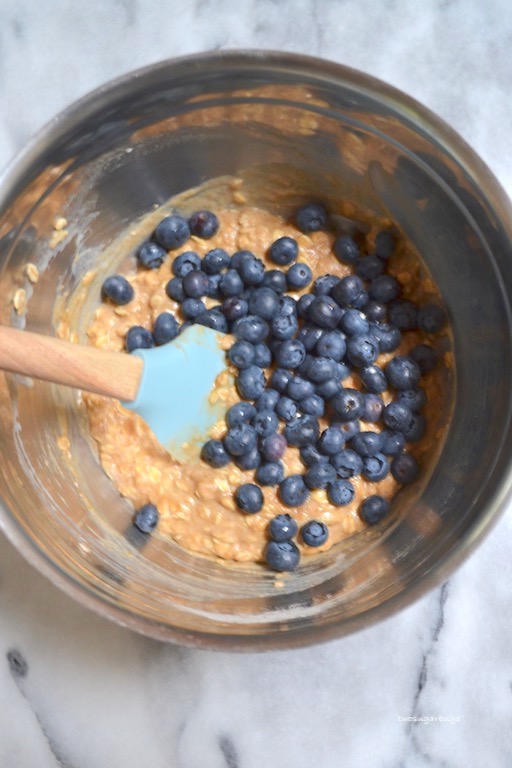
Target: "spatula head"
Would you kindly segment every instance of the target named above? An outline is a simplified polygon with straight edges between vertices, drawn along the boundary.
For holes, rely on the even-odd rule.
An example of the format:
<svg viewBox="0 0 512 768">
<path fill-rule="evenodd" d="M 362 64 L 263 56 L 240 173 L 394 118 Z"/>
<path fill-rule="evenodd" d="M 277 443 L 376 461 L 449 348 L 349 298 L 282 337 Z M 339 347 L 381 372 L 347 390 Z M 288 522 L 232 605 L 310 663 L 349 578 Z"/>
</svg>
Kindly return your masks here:
<svg viewBox="0 0 512 768">
<path fill-rule="evenodd" d="M 220 373 L 226 370 L 226 353 L 221 347 L 226 335 L 201 325 L 192 325 L 170 343 L 150 349 L 139 349 L 132 352 L 143 359 L 144 365 L 140 384 L 136 399 L 130 402 L 122 402 L 123 406 L 139 414 L 148 424 L 159 441 L 173 457 L 183 461 L 198 456 L 202 445 L 208 438 L 213 427 L 224 415 L 226 405 L 221 402 L 212 402 L 211 396 L 216 380 Z"/>
</svg>

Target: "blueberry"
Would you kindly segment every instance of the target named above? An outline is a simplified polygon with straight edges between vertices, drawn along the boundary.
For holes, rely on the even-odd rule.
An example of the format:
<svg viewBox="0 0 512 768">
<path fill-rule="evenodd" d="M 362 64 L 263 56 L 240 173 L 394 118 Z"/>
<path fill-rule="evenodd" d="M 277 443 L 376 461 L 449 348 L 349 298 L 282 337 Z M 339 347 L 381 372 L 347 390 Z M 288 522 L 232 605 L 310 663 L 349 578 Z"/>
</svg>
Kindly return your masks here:
<svg viewBox="0 0 512 768">
<path fill-rule="evenodd" d="M 239 369 L 249 368 L 249 366 L 254 364 L 255 358 L 255 351 L 254 347 L 250 342 L 242 340 L 237 340 L 231 347 L 228 352 L 228 357 L 235 367 Z"/>
<path fill-rule="evenodd" d="M 349 388 L 345 388 L 336 394 L 330 401 L 333 408 L 336 413 L 339 420 L 347 422 L 360 419 L 364 412 L 364 398 L 363 394 L 356 390 Z"/>
<path fill-rule="evenodd" d="M 298 332 L 298 324 L 297 317 L 293 314 L 286 314 L 280 313 L 274 317 L 271 322 L 271 333 L 276 340 L 283 341 L 291 339 Z"/>
<path fill-rule="evenodd" d="M 346 264 L 353 265 L 359 257 L 360 255 L 359 247 L 352 237 L 346 235 L 342 235 L 337 237 L 334 243 L 334 253 L 339 262 Z"/>
<path fill-rule="evenodd" d="M 295 570 L 300 560 L 300 552 L 297 546 L 291 541 L 284 541 L 280 542 L 274 541 L 270 541 L 267 545 L 265 551 L 265 559 L 270 568 L 279 572 L 289 572 Z"/>
<path fill-rule="evenodd" d="M 224 439 L 224 446 L 227 452 L 232 456 L 241 456 L 253 449 L 257 442 L 257 434 L 255 429 L 247 424 L 243 423 L 235 426 L 229 429 Z"/>
<path fill-rule="evenodd" d="M 170 312 L 163 312 L 156 317 L 153 328 L 153 338 L 156 345 L 162 345 L 171 341 L 177 337 L 180 331 L 179 324 Z"/>
<path fill-rule="evenodd" d="M 286 391 L 287 395 L 292 399 L 298 401 L 302 401 L 307 397 L 314 394 L 315 390 L 314 384 L 310 381 L 300 376 L 297 375 L 292 377 L 288 383 Z"/>
<path fill-rule="evenodd" d="M 299 415 L 287 423 L 283 430 L 283 433 L 289 445 L 300 448 L 315 442 L 318 438 L 320 429 L 318 421 L 315 417 L 308 415 Z"/>
<path fill-rule="evenodd" d="M 160 267 L 167 256 L 167 251 L 159 245 L 151 241 L 146 241 L 137 249 L 136 256 L 139 263 L 146 268 L 151 269 L 155 269 Z"/>
<path fill-rule="evenodd" d="M 206 295 L 211 298 L 218 299 L 223 298 L 220 289 L 220 282 L 222 278 L 222 274 L 218 274 L 214 275 L 210 275 L 208 279 L 208 285 Z"/>
<path fill-rule="evenodd" d="M 323 329 L 314 326 L 304 325 L 300 330 L 297 338 L 301 341 L 308 352 L 315 350 L 318 342 L 325 333 Z"/>
<path fill-rule="evenodd" d="M 294 263 L 288 270 L 286 274 L 287 284 L 289 289 L 294 290 L 305 288 L 312 280 L 312 272 L 309 266 L 303 263 Z"/>
<path fill-rule="evenodd" d="M 331 456 L 336 454 L 341 450 L 342 450 L 345 444 L 345 440 L 344 436 L 337 426 L 329 426 L 323 431 L 318 440 L 317 445 L 319 451 L 324 454 Z"/>
<path fill-rule="evenodd" d="M 293 316 L 297 317 L 297 303 L 296 299 L 290 296 L 286 295 L 279 297 L 279 301 L 280 305 L 279 314 L 285 316 L 293 315 Z"/>
<path fill-rule="evenodd" d="M 359 420 L 353 420 L 345 421 L 339 420 L 336 424 L 342 432 L 347 442 L 352 437 L 360 431 L 360 424 Z"/>
<path fill-rule="evenodd" d="M 329 462 L 321 461 L 309 467 L 305 475 L 305 483 L 311 490 L 316 489 L 325 489 L 336 480 L 336 470 Z"/>
<path fill-rule="evenodd" d="M 247 368 L 239 372 L 236 381 L 237 391 L 242 398 L 250 400 L 256 400 L 260 397 L 264 390 L 266 385 L 266 379 L 263 369 L 255 365 L 252 365 Z"/>
<path fill-rule="evenodd" d="M 404 450 L 406 441 L 403 433 L 390 430 L 385 430 L 381 433 L 383 438 L 382 453 L 388 456 L 397 456 Z"/>
<path fill-rule="evenodd" d="M 322 417 L 325 412 L 325 400 L 318 394 L 313 394 L 300 401 L 299 406 L 301 413 L 308 414 L 318 417 Z"/>
<path fill-rule="evenodd" d="M 430 345 L 424 344 L 419 344 L 411 350 L 410 355 L 418 365 L 422 374 L 428 373 L 436 367 L 438 362 L 438 354 Z"/>
<path fill-rule="evenodd" d="M 332 297 L 323 295 L 315 298 L 309 308 L 308 316 L 309 320 L 320 328 L 331 329 L 335 329 L 342 317 L 343 311 Z"/>
<path fill-rule="evenodd" d="M 325 382 L 330 379 L 335 378 L 337 372 L 336 363 L 335 361 L 329 358 L 308 356 L 307 358 L 306 375 L 310 380 L 318 384 Z"/>
<path fill-rule="evenodd" d="M 319 547 L 327 541 L 329 534 L 328 529 L 324 522 L 312 520 L 304 524 L 301 529 L 301 534 L 303 542 L 310 547 Z"/>
<path fill-rule="evenodd" d="M 286 392 L 288 384 L 291 379 L 293 375 L 290 371 L 282 368 L 276 368 L 272 373 L 270 379 L 270 383 L 271 387 L 277 391 L 282 394 Z"/>
<path fill-rule="evenodd" d="M 412 389 L 418 385 L 421 375 L 420 369 L 416 362 L 411 357 L 398 355 L 389 361 L 385 370 L 386 376 L 390 385 L 400 390 Z"/>
<path fill-rule="evenodd" d="M 367 305 L 369 301 L 369 296 L 366 290 L 364 288 L 352 302 L 352 308 L 361 310 L 365 310 Z"/>
<path fill-rule="evenodd" d="M 290 507 L 298 507 L 305 503 L 309 496 L 309 490 L 305 484 L 303 476 L 299 474 L 295 474 L 287 477 L 279 484 L 279 495 L 283 504 Z"/>
<path fill-rule="evenodd" d="M 373 281 L 369 287 L 369 296 L 374 300 L 383 304 L 386 304 L 398 298 L 400 291 L 400 285 L 396 279 L 389 275 L 382 275 L 373 280 Z"/>
<path fill-rule="evenodd" d="M 413 302 L 406 300 L 397 300 L 390 303 L 388 309 L 389 322 L 394 325 L 401 331 L 415 330 L 418 326 L 418 308 Z"/>
<path fill-rule="evenodd" d="M 276 412 L 280 419 L 286 422 L 289 422 L 296 418 L 299 412 L 299 407 L 297 402 L 286 396 L 282 396 L 279 400 L 276 406 Z"/>
<path fill-rule="evenodd" d="M 422 409 L 425 405 L 427 401 L 427 396 L 425 390 L 419 387 L 408 390 L 403 390 L 398 393 L 397 401 L 407 406 L 411 411 L 416 412 Z"/>
<path fill-rule="evenodd" d="M 221 306 L 221 311 L 229 322 L 233 322 L 238 319 L 247 315 L 249 307 L 248 302 L 236 296 L 224 300 Z"/>
<path fill-rule="evenodd" d="M 194 320 L 202 313 L 206 311 L 206 307 L 203 301 L 197 298 L 192 298 L 188 297 L 182 302 L 181 309 L 184 317 L 189 320 Z"/>
<path fill-rule="evenodd" d="M 419 475 L 420 469 L 417 461 L 414 456 L 404 453 L 397 456 L 391 461 L 391 473 L 397 482 L 404 484 L 408 484 L 415 481 Z"/>
<path fill-rule="evenodd" d="M 277 294 L 281 294 L 286 291 L 288 286 L 287 283 L 286 274 L 280 270 L 267 270 L 264 275 L 263 279 L 261 283 L 261 287 L 267 287 L 273 289 Z"/>
<path fill-rule="evenodd" d="M 141 326 L 136 325 L 131 327 L 128 331 L 125 338 L 125 345 L 128 352 L 131 352 L 136 349 L 148 349 L 155 346 L 155 342 L 152 333 Z"/>
<path fill-rule="evenodd" d="M 149 503 L 144 505 L 135 513 L 134 524 L 142 533 L 151 533 L 157 526 L 159 519 L 159 513 L 157 507 L 154 505 Z"/>
<path fill-rule="evenodd" d="M 362 279 L 355 275 L 349 275 L 342 278 L 332 290 L 331 294 L 340 307 L 346 308 L 352 305 L 364 289 Z"/>
<path fill-rule="evenodd" d="M 395 247 L 395 236 L 388 230 L 383 230 L 377 234 L 375 241 L 376 253 L 382 259 L 388 259 L 393 254 Z"/>
<path fill-rule="evenodd" d="M 365 315 L 359 310 L 351 308 L 345 311 L 339 323 L 339 326 L 342 331 L 349 336 L 364 334 L 369 332 L 370 325 Z"/>
<path fill-rule="evenodd" d="M 201 459 L 214 468 L 218 468 L 226 466 L 230 461 L 230 457 L 226 450 L 222 441 L 211 439 L 204 444 L 201 451 Z"/>
<path fill-rule="evenodd" d="M 371 333 L 367 333 L 350 337 L 347 341 L 347 358 L 351 364 L 357 367 L 366 367 L 374 363 L 377 359 L 379 355 L 379 344 L 376 338 Z"/>
<path fill-rule="evenodd" d="M 201 258 L 194 252 L 188 251 L 181 254 L 174 259 L 171 268 L 174 275 L 183 278 L 187 274 L 193 271 L 199 271 L 201 267 Z"/>
<path fill-rule="evenodd" d="M 386 305 L 380 302 L 374 300 L 370 300 L 365 307 L 365 314 L 367 319 L 371 322 L 379 323 L 383 323 L 387 322 L 387 309 Z"/>
<path fill-rule="evenodd" d="M 252 287 L 259 285 L 263 280 L 265 269 L 263 262 L 261 260 L 254 257 L 254 258 L 244 260 L 238 269 L 238 271 L 245 285 Z"/>
<path fill-rule="evenodd" d="M 370 323 L 370 331 L 374 337 L 378 340 L 381 353 L 387 353 L 396 350 L 399 346 L 401 342 L 401 331 L 395 326 L 388 323 Z"/>
<path fill-rule="evenodd" d="M 381 276 L 384 270 L 384 265 L 381 259 L 380 259 L 375 255 L 370 255 L 368 256 L 361 257 L 354 263 L 354 270 L 357 275 L 364 280 L 373 281 Z"/>
<path fill-rule="evenodd" d="M 221 293 L 226 297 L 230 297 L 239 296 L 244 287 L 242 279 L 239 274 L 235 269 L 228 269 L 222 276 L 219 286 Z"/>
<path fill-rule="evenodd" d="M 267 388 L 258 399 L 256 403 L 256 407 L 258 411 L 267 410 L 275 410 L 278 400 L 279 402 L 280 394 L 277 390 L 271 388 Z"/>
<path fill-rule="evenodd" d="M 181 303 L 186 299 L 185 294 L 183 288 L 183 282 L 182 278 L 174 277 L 167 283 L 165 289 L 168 296 L 175 301 Z"/>
<path fill-rule="evenodd" d="M 372 365 L 363 367 L 358 371 L 362 382 L 369 392 L 375 394 L 379 394 L 385 391 L 388 385 L 385 373 L 382 369 L 375 365 Z"/>
<path fill-rule="evenodd" d="M 330 400 L 334 395 L 341 391 L 342 387 L 341 382 L 335 378 L 327 379 L 327 380 L 316 385 L 315 390 L 315 395 L 325 402 Z M 301 405 L 302 408 L 302 402 Z"/>
<path fill-rule="evenodd" d="M 307 293 L 300 296 L 297 302 L 297 312 L 300 317 L 305 320 L 308 316 L 309 308 L 315 299 L 315 294 Z"/>
<path fill-rule="evenodd" d="M 300 231 L 305 233 L 327 229 L 328 214 L 326 209 L 321 203 L 308 203 L 297 210 L 295 217 L 295 222 Z"/>
<path fill-rule="evenodd" d="M 434 304 L 428 304 L 419 308 L 418 313 L 418 325 L 421 330 L 429 334 L 434 334 L 440 332 L 447 323 L 447 316 L 445 311 L 441 306 Z"/>
<path fill-rule="evenodd" d="M 204 239 L 210 239 L 218 232 L 220 224 L 216 215 L 212 212 L 208 210 L 199 210 L 192 214 L 188 221 L 189 228 L 192 235 Z"/>
<path fill-rule="evenodd" d="M 315 352 L 318 356 L 332 359 L 340 362 L 344 357 L 346 350 L 346 343 L 345 336 L 340 331 L 334 330 L 323 334 L 318 341 L 315 347 Z"/>
<path fill-rule="evenodd" d="M 351 373 L 351 369 L 347 363 L 343 362 L 336 362 L 336 378 L 340 381 L 342 381 L 349 377 Z"/>
<path fill-rule="evenodd" d="M 154 233 L 154 238 L 159 245 L 168 250 L 173 250 L 183 245 L 190 238 L 190 231 L 189 226 L 186 220 L 177 214 L 173 214 L 164 218 L 157 226 Z"/>
<path fill-rule="evenodd" d="M 261 368 L 266 368 L 270 366 L 272 362 L 272 353 L 268 345 L 262 342 L 254 344 L 255 355 L 254 364 Z"/>
<path fill-rule="evenodd" d="M 261 452 L 264 458 L 269 462 L 277 462 L 282 458 L 286 450 L 287 444 L 286 438 L 280 433 L 275 432 L 265 436 L 261 441 Z"/>
<path fill-rule="evenodd" d="M 218 274 L 230 264 L 230 256 L 223 248 L 216 248 L 207 252 L 203 258 L 201 263 L 201 267 L 204 272 L 209 275 Z"/>
<path fill-rule="evenodd" d="M 326 455 L 321 453 L 316 446 L 317 445 L 310 444 L 300 449 L 300 456 L 304 464 L 308 467 L 310 467 L 320 462 L 328 462 L 330 458 Z"/>
<path fill-rule="evenodd" d="M 253 514 L 258 512 L 262 509 L 264 500 L 263 494 L 261 490 L 257 485 L 251 483 L 247 483 L 238 487 L 235 492 L 235 502 L 238 508 L 243 512 L 247 514 Z"/>
<path fill-rule="evenodd" d="M 280 345 L 276 355 L 276 362 L 280 367 L 290 369 L 296 369 L 302 364 L 306 356 L 306 351 L 302 343 L 296 339 L 284 340 Z"/>
<path fill-rule="evenodd" d="M 209 280 L 207 275 L 203 272 L 199 270 L 195 270 L 189 272 L 183 276 L 183 290 L 187 297 L 194 298 L 200 298 L 206 295 L 209 285 Z"/>
<path fill-rule="evenodd" d="M 263 437 L 267 436 L 272 433 L 276 432 L 279 426 L 279 419 L 274 410 L 259 410 L 252 420 L 252 424 L 258 434 Z"/>
<path fill-rule="evenodd" d="M 228 324 L 225 317 L 216 307 L 208 309 L 197 316 L 196 323 L 200 324 L 222 333 L 227 333 L 228 329 Z"/>
<path fill-rule="evenodd" d="M 108 277 L 107 277 L 102 286 L 102 296 L 109 299 L 115 304 L 120 306 L 128 304 L 134 298 L 134 290 L 133 288 L 126 278 L 119 275 L 113 275 Z"/>
<path fill-rule="evenodd" d="M 298 532 L 298 524 L 289 514 L 285 513 L 275 516 L 270 522 L 268 527 L 269 535 L 273 541 L 278 542 L 290 541 Z"/>
<path fill-rule="evenodd" d="M 344 506 L 349 504 L 353 501 L 355 493 L 354 487 L 350 481 L 345 479 L 336 479 L 327 489 L 327 495 L 330 502 L 336 506 Z"/>
<path fill-rule="evenodd" d="M 375 423 L 380 420 L 384 406 L 384 403 L 382 399 L 378 394 L 364 394 L 364 411 L 360 420 L 371 423 Z"/>
<path fill-rule="evenodd" d="M 279 313 L 280 305 L 278 294 L 270 288 L 266 287 L 259 287 L 254 289 L 249 300 L 249 310 L 251 314 L 256 315 L 265 320 L 270 320 Z"/>
<path fill-rule="evenodd" d="M 261 464 L 256 471 L 255 475 L 255 479 L 258 484 L 262 486 L 275 486 L 280 484 L 284 478 L 284 465 L 279 461 L 274 462 L 269 462 Z"/>
<path fill-rule="evenodd" d="M 250 342 L 254 344 L 262 341 L 269 335 L 269 328 L 267 323 L 261 318 L 255 315 L 248 315 L 235 321 L 232 328 L 232 332 L 238 339 L 242 339 Z"/>
<path fill-rule="evenodd" d="M 286 266 L 297 260 L 299 250 L 297 241 L 292 238 L 284 235 L 272 243 L 269 249 L 269 260 L 280 266 Z"/>
<path fill-rule="evenodd" d="M 363 457 L 363 465 L 362 474 L 368 481 L 377 482 L 385 478 L 389 472 L 389 466 L 388 461 L 385 455 L 379 452 L 373 456 Z"/>
<path fill-rule="evenodd" d="M 413 413 L 411 420 L 407 428 L 403 430 L 405 438 L 407 442 L 418 442 L 423 438 L 426 432 L 426 421 L 424 415 L 417 413 Z"/>
<path fill-rule="evenodd" d="M 230 269 L 238 270 L 241 265 L 245 260 L 250 259 L 256 259 L 255 255 L 250 251 L 245 249 L 242 249 L 233 254 L 230 260 L 230 264 L 229 265 Z"/>
<path fill-rule="evenodd" d="M 390 511 L 390 505 L 386 498 L 379 495 L 373 495 L 366 498 L 361 505 L 360 514 L 363 521 L 370 525 L 374 525 L 381 521 Z"/>
<path fill-rule="evenodd" d="M 360 474 L 363 468 L 363 461 L 360 455 L 351 449 L 346 448 L 330 458 L 330 462 L 334 467 L 338 475 L 343 479 L 348 479 L 356 476 Z"/>
<path fill-rule="evenodd" d="M 393 431 L 400 431 L 404 432 L 410 426 L 412 418 L 412 413 L 408 406 L 397 401 L 391 401 L 384 409 L 382 418 L 386 426 Z"/>
<path fill-rule="evenodd" d="M 383 444 L 383 439 L 381 433 L 367 431 L 369 432 L 360 432 L 353 436 L 350 441 L 350 448 L 360 455 L 362 457 L 374 456 L 381 452 Z"/>
<path fill-rule="evenodd" d="M 232 405 L 228 410 L 226 414 L 226 422 L 229 428 L 245 423 L 249 423 L 253 419 L 256 414 L 256 409 L 254 405 L 248 402 L 240 401 Z"/>
<path fill-rule="evenodd" d="M 330 274 L 326 274 L 319 277 L 314 281 L 313 286 L 313 293 L 317 296 L 325 296 L 329 295 L 333 287 L 338 283 L 340 279 L 338 276 Z"/>
<path fill-rule="evenodd" d="M 260 465 L 262 460 L 261 458 L 261 454 L 257 446 L 254 446 L 250 451 L 240 456 L 237 456 L 233 458 L 235 464 L 239 468 L 245 471 L 253 470 L 257 469 Z"/>
</svg>

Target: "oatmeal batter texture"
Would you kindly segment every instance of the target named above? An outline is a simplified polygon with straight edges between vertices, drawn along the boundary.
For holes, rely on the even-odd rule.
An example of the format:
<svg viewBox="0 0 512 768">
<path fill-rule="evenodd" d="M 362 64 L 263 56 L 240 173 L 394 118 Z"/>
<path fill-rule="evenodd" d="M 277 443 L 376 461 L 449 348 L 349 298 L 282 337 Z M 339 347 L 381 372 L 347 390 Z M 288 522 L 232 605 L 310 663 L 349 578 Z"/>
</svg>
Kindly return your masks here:
<svg viewBox="0 0 512 768">
<path fill-rule="evenodd" d="M 370 495 L 378 494 L 390 499 L 401 488 L 390 473 L 380 482 L 369 482 L 360 475 L 351 480 L 355 490 L 354 500 L 346 506 L 335 506 L 328 501 L 326 490 L 313 490 L 305 503 L 294 510 L 287 507 L 279 500 L 277 487 L 263 487 L 264 507 L 258 514 L 245 515 L 235 505 L 234 492 L 241 484 L 254 482 L 254 471 L 243 471 L 232 463 L 222 468 L 213 468 L 197 458 L 182 465 L 168 454 L 156 440 L 147 425 L 135 414 L 123 408 L 119 402 L 95 395 L 83 395 L 87 405 L 91 433 L 97 442 L 101 464 L 121 494 L 130 500 L 136 509 L 147 503 L 156 505 L 160 514 L 158 535 L 171 538 L 188 551 L 239 562 L 261 562 L 268 537 L 268 524 L 276 515 L 288 512 L 300 526 L 311 520 L 323 521 L 329 528 L 329 538 L 321 547 L 306 547 L 298 536 L 297 543 L 303 555 L 313 555 L 366 528 L 359 514 L 360 504 Z M 249 249 L 271 269 L 275 267 L 266 256 L 270 243 L 285 235 L 296 239 L 299 246 L 299 262 L 310 265 L 314 278 L 329 273 L 341 277 L 353 273 L 351 267 L 336 261 L 332 252 L 334 234 L 323 231 L 304 234 L 276 213 L 252 207 L 238 207 L 215 212 L 220 222 L 219 232 L 208 241 L 193 237 L 182 247 L 170 253 L 159 269 L 140 269 L 127 275 L 136 296 L 127 306 L 116 306 L 107 301 L 97 309 L 88 330 L 90 343 L 105 349 L 123 351 L 126 332 L 135 324 L 151 329 L 155 318 L 164 311 L 172 311 L 181 321 L 179 305 L 167 296 L 165 287 L 172 275 L 170 267 L 174 258 L 184 251 L 193 250 L 201 257 L 214 248 L 224 248 L 230 255 L 241 249 Z M 420 442 L 409 446 L 408 451 L 415 455 L 424 471 L 444 432 L 438 416 L 443 410 L 443 369 L 446 361 L 442 357 L 438 367 L 423 377 L 421 383 L 429 397 L 424 412 L 428 432 Z M 401 240 L 387 270 L 401 282 L 403 297 L 422 304 L 438 300 L 438 292 L 418 260 Z M 419 343 L 433 343 L 428 335 L 417 331 L 403 332 L 400 349 L 380 357 L 375 363 L 382 367 L 396 354 L 406 354 Z M 213 397 L 223 400 L 227 407 L 239 399 L 232 385 L 233 368 L 219 379 Z M 288 446 L 283 461 L 286 476 L 306 471 L 298 449 Z M 221 439 L 227 431 L 223 421 L 217 425 L 211 437 Z M 342 382 L 345 387 L 362 388 L 355 374 Z M 370 244 L 378 231 L 389 222 L 379 222 L 366 237 Z M 363 429 L 376 432 L 383 427 L 365 422 Z M 390 402 L 392 394 L 383 392 L 384 403 Z M 207 307 L 217 304 L 215 300 L 205 299 Z M 328 423 L 320 419 L 321 429 Z"/>
</svg>

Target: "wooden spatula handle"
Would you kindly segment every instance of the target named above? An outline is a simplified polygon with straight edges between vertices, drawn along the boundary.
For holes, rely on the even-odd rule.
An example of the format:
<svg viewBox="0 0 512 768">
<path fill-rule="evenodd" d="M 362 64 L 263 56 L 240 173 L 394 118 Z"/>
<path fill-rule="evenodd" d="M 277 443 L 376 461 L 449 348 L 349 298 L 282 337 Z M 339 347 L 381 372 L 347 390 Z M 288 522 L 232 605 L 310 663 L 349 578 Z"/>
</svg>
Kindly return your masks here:
<svg viewBox="0 0 512 768">
<path fill-rule="evenodd" d="M 134 400 L 138 391 L 143 364 L 141 358 L 132 355 L 108 351 L 80 345 L 54 338 L 0 325 L 0 369 L 23 374 L 32 377 L 128 401 Z"/>
</svg>

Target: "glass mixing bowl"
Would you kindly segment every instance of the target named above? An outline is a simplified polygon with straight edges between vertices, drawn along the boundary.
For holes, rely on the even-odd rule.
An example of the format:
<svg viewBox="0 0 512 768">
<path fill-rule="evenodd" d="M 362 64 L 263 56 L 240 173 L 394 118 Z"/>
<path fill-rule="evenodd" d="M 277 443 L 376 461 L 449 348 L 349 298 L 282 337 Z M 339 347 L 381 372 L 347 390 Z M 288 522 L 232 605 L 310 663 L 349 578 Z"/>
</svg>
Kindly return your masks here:
<svg viewBox="0 0 512 768">
<path fill-rule="evenodd" d="M 423 256 L 449 310 L 454 340 L 455 371 L 451 426 L 434 468 L 415 489 L 400 494 L 394 517 L 314 558 L 305 558 L 299 570 L 276 585 L 276 574 L 256 566 L 227 565 L 192 555 L 169 542 L 137 536 L 130 524 L 131 512 L 101 470 L 88 437 L 77 393 L 9 374 L 1 379 L 0 523 L 7 536 L 31 563 L 79 602 L 120 623 L 156 638 L 204 647 L 238 649 L 289 647 L 330 638 L 369 624 L 405 605 L 445 578 L 483 536 L 508 500 L 511 484 L 511 314 L 512 277 L 511 210 L 506 196 L 488 169 L 450 128 L 406 95 L 361 73 L 318 59 L 271 52 L 230 52 L 205 54 L 157 64 L 102 87 L 55 118 L 4 172 L 0 185 L 0 322 L 47 334 L 55 334 L 55 306 L 65 307 L 85 274 L 100 263 L 105 249 L 134 221 L 174 195 L 215 177 L 251 174 L 279 185 L 283 179 L 300 179 L 300 184 L 288 183 L 289 199 L 351 200 L 371 213 L 390 216 Z M 257 202 L 270 205 L 269 185 L 262 184 Z"/>
</svg>

